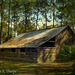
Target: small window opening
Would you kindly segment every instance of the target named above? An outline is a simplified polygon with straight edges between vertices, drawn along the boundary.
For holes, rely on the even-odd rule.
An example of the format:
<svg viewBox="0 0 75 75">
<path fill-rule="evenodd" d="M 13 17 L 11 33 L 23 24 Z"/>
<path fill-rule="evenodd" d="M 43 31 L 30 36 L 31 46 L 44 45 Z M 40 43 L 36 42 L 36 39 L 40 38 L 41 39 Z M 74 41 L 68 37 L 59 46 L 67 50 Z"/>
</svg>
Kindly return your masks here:
<svg viewBox="0 0 75 75">
<path fill-rule="evenodd" d="M 36 52 L 38 51 L 34 48 L 32 48 L 31 50 L 32 52 Z"/>
<path fill-rule="evenodd" d="M 25 50 L 26 49 L 22 48 L 21 47 L 20 52 L 25 52 Z"/>
<path fill-rule="evenodd" d="M 1 49 L 0 51 L 3 52 L 4 52 L 4 49 Z"/>
<path fill-rule="evenodd" d="M 25 52 L 36 52 L 38 51 L 34 48 L 27 48 Z"/>
<path fill-rule="evenodd" d="M 12 48 L 12 52 L 15 52 L 15 48 Z"/>
<path fill-rule="evenodd" d="M 26 48 L 25 52 L 30 52 L 31 50 L 31 48 Z"/>
</svg>

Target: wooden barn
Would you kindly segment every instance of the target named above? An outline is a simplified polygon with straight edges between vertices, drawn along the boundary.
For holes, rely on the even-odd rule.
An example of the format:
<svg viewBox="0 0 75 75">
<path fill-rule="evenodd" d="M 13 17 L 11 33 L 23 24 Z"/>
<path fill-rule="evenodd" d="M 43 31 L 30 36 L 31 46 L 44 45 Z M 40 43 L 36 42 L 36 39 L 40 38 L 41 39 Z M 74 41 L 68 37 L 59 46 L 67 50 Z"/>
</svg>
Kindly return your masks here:
<svg viewBox="0 0 75 75">
<path fill-rule="evenodd" d="M 68 44 L 74 41 L 74 37 L 75 37 L 73 32 L 69 26 L 64 26 L 66 27 L 61 27 L 49 29 L 35 31 L 22 34 L 19 35 L 15 38 L 11 40 L 7 41 L 7 42 L 0 45 L 0 58 L 14 58 L 27 60 L 25 59 L 30 60 L 31 60 L 35 61 L 39 63 L 46 62 L 53 62 L 55 61 L 57 56 L 58 56 L 59 52 L 59 50 L 63 44 Z"/>
</svg>

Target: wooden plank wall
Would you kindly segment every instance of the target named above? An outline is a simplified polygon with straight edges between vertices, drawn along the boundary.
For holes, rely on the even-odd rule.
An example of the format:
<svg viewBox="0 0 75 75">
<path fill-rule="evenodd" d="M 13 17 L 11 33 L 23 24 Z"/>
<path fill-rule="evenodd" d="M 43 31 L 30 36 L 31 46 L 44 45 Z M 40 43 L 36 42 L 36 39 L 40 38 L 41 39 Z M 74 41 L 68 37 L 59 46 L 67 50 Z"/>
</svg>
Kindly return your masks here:
<svg viewBox="0 0 75 75">
<path fill-rule="evenodd" d="M 11 49 L 4 49 L 4 52 L 1 51 L 1 48 L 0 50 L 0 55 L 1 59 L 3 57 L 7 58 L 5 57 L 12 58 L 24 59 L 31 60 L 36 60 L 37 58 L 37 52 L 20 52 L 20 49 L 15 49 L 15 52 L 12 52 Z"/>
</svg>

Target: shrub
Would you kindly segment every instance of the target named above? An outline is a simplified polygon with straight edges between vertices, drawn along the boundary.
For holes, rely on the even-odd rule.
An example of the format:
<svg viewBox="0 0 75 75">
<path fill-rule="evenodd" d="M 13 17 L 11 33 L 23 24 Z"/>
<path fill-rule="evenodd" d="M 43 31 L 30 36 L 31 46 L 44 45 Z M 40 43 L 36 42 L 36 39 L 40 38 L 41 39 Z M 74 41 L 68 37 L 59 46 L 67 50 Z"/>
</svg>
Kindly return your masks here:
<svg viewBox="0 0 75 75">
<path fill-rule="evenodd" d="M 60 52 L 58 58 L 59 59 L 62 61 L 67 61 L 74 60 L 75 58 L 75 46 L 64 45 L 60 50 Z"/>
<path fill-rule="evenodd" d="M 72 46 L 72 54 L 71 52 L 72 57 L 71 57 L 74 61 L 75 59 L 75 46 Z"/>
</svg>

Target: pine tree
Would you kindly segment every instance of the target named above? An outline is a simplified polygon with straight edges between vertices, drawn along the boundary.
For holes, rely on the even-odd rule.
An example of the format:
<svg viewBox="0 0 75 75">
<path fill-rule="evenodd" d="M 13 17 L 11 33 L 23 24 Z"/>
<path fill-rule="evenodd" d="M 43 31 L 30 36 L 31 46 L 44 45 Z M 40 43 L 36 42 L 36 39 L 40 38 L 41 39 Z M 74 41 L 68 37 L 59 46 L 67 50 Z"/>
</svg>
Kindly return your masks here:
<svg viewBox="0 0 75 75">
<path fill-rule="evenodd" d="M 3 23 L 3 0 L 1 0 L 0 4 L 1 8 L 1 13 L 0 11 L 1 15 L 1 23 L 0 34 L 0 45 L 2 40 L 2 35 Z"/>
</svg>

